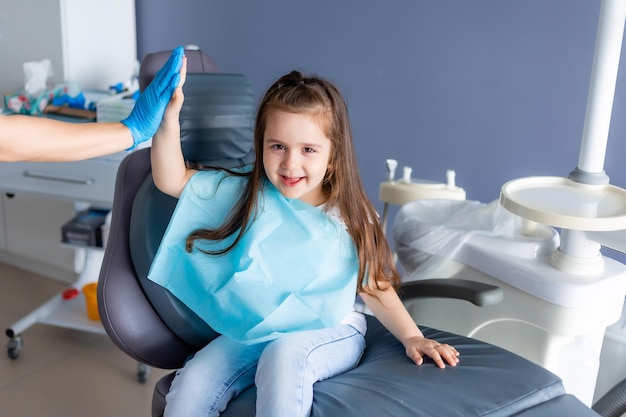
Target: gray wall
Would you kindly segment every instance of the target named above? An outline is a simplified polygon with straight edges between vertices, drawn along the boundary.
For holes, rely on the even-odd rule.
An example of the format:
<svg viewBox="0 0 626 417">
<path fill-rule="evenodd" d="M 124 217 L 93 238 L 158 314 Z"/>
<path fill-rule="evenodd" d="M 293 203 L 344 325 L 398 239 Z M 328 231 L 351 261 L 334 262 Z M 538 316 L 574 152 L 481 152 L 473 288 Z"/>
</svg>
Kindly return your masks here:
<svg viewBox="0 0 626 417">
<path fill-rule="evenodd" d="M 180 44 L 195 43 L 212 56 L 224 72 L 243 73 L 249 78 L 258 97 L 278 76 L 295 68 L 334 79 L 345 94 L 349 104 L 361 171 L 370 197 L 376 202 L 379 182 L 385 177 L 385 159 L 391 157 L 413 167 L 414 177 L 444 181 L 446 168 L 457 171 L 457 185 L 464 187 L 470 199 L 488 202 L 498 198 L 501 185 L 508 180 L 533 175 L 566 176 L 577 165 L 600 5 L 600 0 L 407 0 L 379 1 L 335 0 L 297 1 L 221 0 L 137 0 L 139 58 L 149 52 L 170 49 Z M 626 153 L 626 67 L 621 67 L 605 168 L 613 184 L 626 188 L 626 173 L 619 162 Z"/>
</svg>

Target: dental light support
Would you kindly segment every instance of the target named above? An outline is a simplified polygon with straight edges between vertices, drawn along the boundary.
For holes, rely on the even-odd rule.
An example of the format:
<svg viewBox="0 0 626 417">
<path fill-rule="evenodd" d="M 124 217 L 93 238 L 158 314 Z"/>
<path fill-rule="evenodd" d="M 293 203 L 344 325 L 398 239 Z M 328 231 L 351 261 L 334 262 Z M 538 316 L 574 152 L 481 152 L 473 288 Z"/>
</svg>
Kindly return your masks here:
<svg viewBox="0 0 626 417">
<path fill-rule="evenodd" d="M 567 178 L 553 177 L 530 177 L 511 181 L 503 185 L 500 200 L 502 205 L 510 211 L 532 221 L 561 228 L 561 245 L 552 258 L 552 265 L 561 271 L 582 277 L 593 277 L 603 273 L 604 261 L 600 253 L 601 245 L 626 253 L 626 197 L 626 190 L 609 184 L 609 178 L 604 170 L 604 163 L 626 17 L 626 0 L 603 0 L 601 5 L 585 121 L 578 165 Z"/>
<path fill-rule="evenodd" d="M 626 13 L 626 2 L 622 0 L 606 0 L 601 3 L 600 17 L 595 49 L 594 62 L 589 89 L 586 118 L 583 133 L 578 165 L 576 169 L 570 174 L 570 178 L 578 182 L 592 184 L 604 184 L 609 182 L 609 178 L 604 172 L 604 163 L 608 138 L 615 89 L 618 71 Z"/>
</svg>

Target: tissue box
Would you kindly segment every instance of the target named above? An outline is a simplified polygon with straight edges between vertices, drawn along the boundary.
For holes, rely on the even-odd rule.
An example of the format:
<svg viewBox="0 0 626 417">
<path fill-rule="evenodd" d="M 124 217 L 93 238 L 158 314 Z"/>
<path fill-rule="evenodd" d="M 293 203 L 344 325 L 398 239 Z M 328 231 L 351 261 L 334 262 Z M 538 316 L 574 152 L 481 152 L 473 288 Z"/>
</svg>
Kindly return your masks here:
<svg viewBox="0 0 626 417">
<path fill-rule="evenodd" d="M 108 210 L 89 209 L 78 213 L 72 220 L 62 226 L 62 242 L 69 244 L 81 246 L 87 246 L 102 247 L 103 245 L 101 228 L 105 221 Z"/>
<path fill-rule="evenodd" d="M 18 90 L 12 93 L 4 93 L 4 107 L 12 112 L 17 114 L 34 115 L 41 115 L 46 106 L 53 96 L 50 92 L 46 91 L 42 93 L 37 97 L 29 95 L 24 90 Z"/>
</svg>

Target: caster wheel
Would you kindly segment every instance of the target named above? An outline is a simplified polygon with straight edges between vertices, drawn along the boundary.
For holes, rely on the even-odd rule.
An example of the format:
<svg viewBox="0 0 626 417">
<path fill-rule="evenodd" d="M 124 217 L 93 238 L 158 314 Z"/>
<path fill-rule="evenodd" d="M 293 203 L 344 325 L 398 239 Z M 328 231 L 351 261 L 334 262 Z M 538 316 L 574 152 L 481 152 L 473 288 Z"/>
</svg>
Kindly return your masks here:
<svg viewBox="0 0 626 417">
<path fill-rule="evenodd" d="M 22 346 L 23 343 L 22 338 L 20 335 L 16 335 L 18 336 L 11 337 L 9 340 L 7 347 L 7 353 L 9 358 L 13 360 L 16 360 L 19 356 Z"/>
</svg>

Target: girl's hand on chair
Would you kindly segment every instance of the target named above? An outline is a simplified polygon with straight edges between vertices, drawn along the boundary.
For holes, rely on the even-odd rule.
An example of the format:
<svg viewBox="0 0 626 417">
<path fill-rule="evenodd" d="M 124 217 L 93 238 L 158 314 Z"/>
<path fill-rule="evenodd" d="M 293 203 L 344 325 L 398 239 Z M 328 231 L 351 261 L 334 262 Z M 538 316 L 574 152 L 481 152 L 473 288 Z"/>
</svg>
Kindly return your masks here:
<svg viewBox="0 0 626 417">
<path fill-rule="evenodd" d="M 417 365 L 421 365 L 423 362 L 423 356 L 425 355 L 431 358 L 439 368 L 444 368 L 446 362 L 451 366 L 456 366 L 459 362 L 459 353 L 454 347 L 447 344 L 442 344 L 434 340 L 425 338 L 423 337 L 415 336 L 408 339 L 403 343 L 406 351 L 406 355 L 414 361 Z"/>
</svg>

